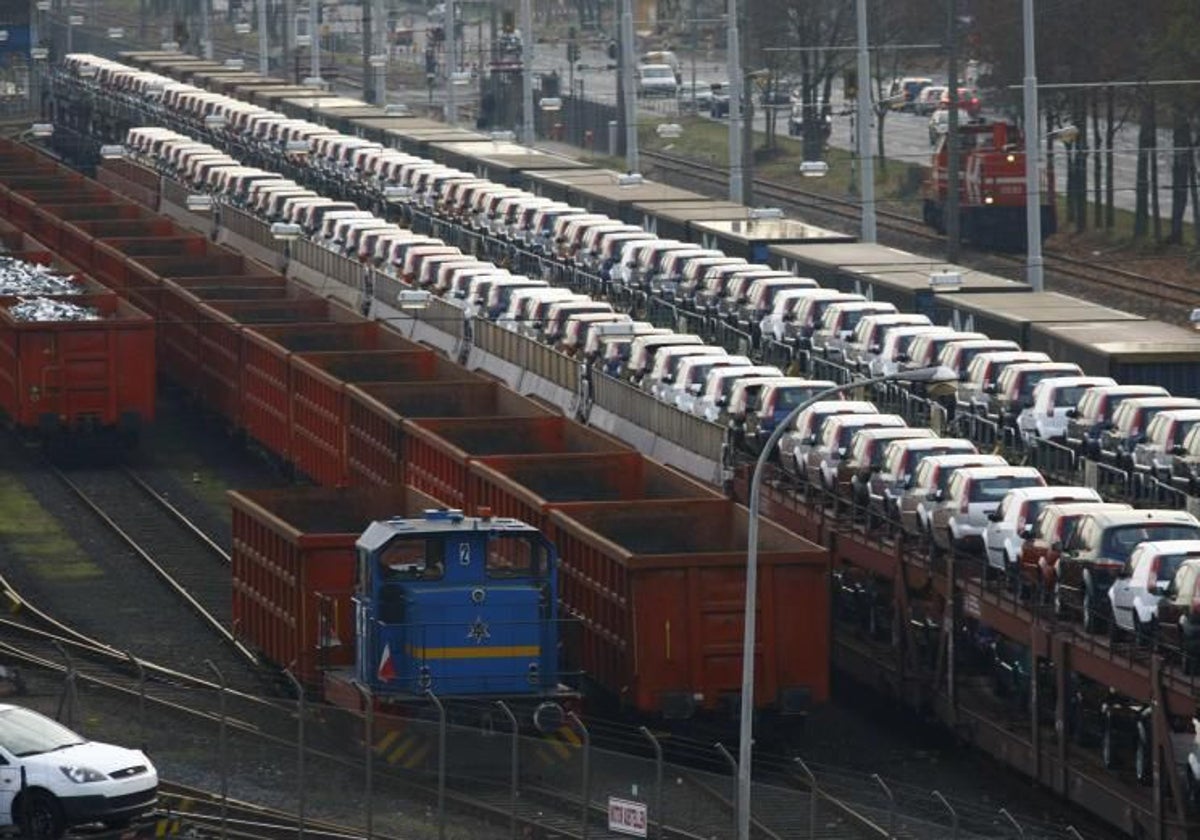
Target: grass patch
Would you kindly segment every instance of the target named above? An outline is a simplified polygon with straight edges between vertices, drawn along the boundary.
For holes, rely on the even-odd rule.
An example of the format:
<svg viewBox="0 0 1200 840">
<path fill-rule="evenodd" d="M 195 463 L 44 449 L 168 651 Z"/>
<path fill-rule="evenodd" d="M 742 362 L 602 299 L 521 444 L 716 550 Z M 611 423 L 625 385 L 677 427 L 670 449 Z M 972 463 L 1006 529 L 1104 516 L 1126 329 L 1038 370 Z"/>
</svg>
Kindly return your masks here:
<svg viewBox="0 0 1200 840">
<path fill-rule="evenodd" d="M 67 534 L 56 519 L 48 514 L 12 474 L 1 474 L 0 479 L 0 540 L 19 561 L 26 563 L 27 568 L 47 580 L 64 581 L 86 580 L 98 577 L 102 574 L 85 553 Z"/>
</svg>

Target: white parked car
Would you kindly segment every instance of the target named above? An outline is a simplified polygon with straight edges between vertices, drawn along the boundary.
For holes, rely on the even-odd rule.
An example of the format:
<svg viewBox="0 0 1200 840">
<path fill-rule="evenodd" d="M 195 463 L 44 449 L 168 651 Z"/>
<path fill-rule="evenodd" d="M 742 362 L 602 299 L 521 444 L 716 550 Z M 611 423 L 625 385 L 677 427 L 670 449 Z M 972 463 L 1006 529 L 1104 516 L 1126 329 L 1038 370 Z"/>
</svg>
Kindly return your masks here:
<svg viewBox="0 0 1200 840">
<path fill-rule="evenodd" d="M 678 84 L 674 70 L 669 64 L 642 64 L 636 68 L 636 92 L 639 97 L 661 96 L 674 98 L 677 94 Z"/>
<path fill-rule="evenodd" d="M 143 752 L 88 740 L 38 712 L 17 705 L 0 704 L 0 826 L 18 826 L 23 837 L 59 838 L 72 826 L 95 823 L 118 828 L 156 808 L 158 780 L 156 769 Z"/>
<path fill-rule="evenodd" d="M 1076 486 L 1047 486 L 1043 487 L 1029 487 L 1011 490 L 1002 500 L 999 507 L 989 516 L 984 535 L 984 541 L 988 564 L 991 569 L 1007 575 L 1015 583 L 1022 544 L 1032 535 L 1032 526 L 1043 508 L 1051 504 L 1058 504 L 1076 501 L 1102 501 L 1098 492 L 1092 488 Z"/>
<path fill-rule="evenodd" d="M 993 467 L 969 467 L 958 470 L 951 476 L 944 492 L 935 500 L 942 504 L 931 513 L 930 526 L 935 544 L 946 550 L 962 550 L 982 542 L 990 514 L 997 509 L 1004 497 L 1013 489 L 1045 486 L 1045 480 L 1037 468 L 1022 466 L 997 466 Z"/>
<path fill-rule="evenodd" d="M 1133 550 L 1125 573 L 1118 577 L 1110 588 L 1108 593 L 1116 626 L 1122 630 L 1133 633 L 1141 640 L 1146 641 L 1153 635 L 1158 603 L 1167 591 L 1179 568 L 1187 560 L 1200 560 L 1200 540 L 1169 540 L 1142 542 Z"/>
<path fill-rule="evenodd" d="M 1075 408 L 1086 391 L 1095 387 L 1116 385 L 1115 381 L 1108 377 L 1077 376 L 1048 377 L 1036 383 L 1032 395 L 1032 405 L 1022 410 L 1017 418 L 1018 429 L 1027 437 L 1038 437 L 1044 440 L 1065 440 L 1068 419 L 1067 412 Z"/>
</svg>

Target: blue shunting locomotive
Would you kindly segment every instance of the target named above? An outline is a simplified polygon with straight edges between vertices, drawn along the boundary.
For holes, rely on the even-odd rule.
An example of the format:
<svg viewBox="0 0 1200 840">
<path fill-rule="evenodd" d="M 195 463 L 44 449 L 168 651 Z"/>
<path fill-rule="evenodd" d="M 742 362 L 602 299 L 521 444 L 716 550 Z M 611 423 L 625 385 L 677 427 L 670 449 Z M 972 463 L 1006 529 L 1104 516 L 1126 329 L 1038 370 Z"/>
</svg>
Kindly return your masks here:
<svg viewBox="0 0 1200 840">
<path fill-rule="evenodd" d="M 378 699 L 404 700 L 433 693 L 440 697 L 511 698 L 528 701 L 545 701 L 565 696 L 559 674 L 559 631 L 556 600 L 557 552 L 537 529 L 515 519 L 465 516 L 458 510 L 434 510 L 419 518 L 400 518 L 373 522 L 357 541 L 358 563 L 355 601 L 358 681 L 369 687 Z"/>
</svg>

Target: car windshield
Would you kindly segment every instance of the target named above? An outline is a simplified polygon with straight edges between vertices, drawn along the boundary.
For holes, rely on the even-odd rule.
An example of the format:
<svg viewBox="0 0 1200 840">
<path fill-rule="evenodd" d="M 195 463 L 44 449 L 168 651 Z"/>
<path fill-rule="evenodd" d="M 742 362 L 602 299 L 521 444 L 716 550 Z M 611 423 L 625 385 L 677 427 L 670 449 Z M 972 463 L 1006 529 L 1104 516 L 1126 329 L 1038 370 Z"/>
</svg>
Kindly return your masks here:
<svg viewBox="0 0 1200 840">
<path fill-rule="evenodd" d="M 674 79 L 673 71 L 668 67 L 656 68 L 650 67 L 643 69 L 642 74 L 644 78 L 667 78 Z"/>
<path fill-rule="evenodd" d="M 49 718 L 30 710 L 17 707 L 0 712 L 0 744 L 18 757 L 35 755 L 85 743 L 80 736 Z"/>
<path fill-rule="evenodd" d="M 1149 541 L 1157 541 L 1192 540 L 1200 538 L 1200 527 L 1177 523 L 1155 522 L 1147 522 L 1110 528 L 1104 534 L 1101 550 L 1104 557 L 1124 562 L 1128 560 L 1132 552 L 1139 544 Z"/>
<path fill-rule="evenodd" d="M 971 482 L 970 495 L 970 503 L 985 503 L 1000 502 L 1011 489 L 1027 487 L 1042 486 L 1039 476 L 1030 475 L 1028 476 L 1006 476 L 975 480 Z"/>
</svg>

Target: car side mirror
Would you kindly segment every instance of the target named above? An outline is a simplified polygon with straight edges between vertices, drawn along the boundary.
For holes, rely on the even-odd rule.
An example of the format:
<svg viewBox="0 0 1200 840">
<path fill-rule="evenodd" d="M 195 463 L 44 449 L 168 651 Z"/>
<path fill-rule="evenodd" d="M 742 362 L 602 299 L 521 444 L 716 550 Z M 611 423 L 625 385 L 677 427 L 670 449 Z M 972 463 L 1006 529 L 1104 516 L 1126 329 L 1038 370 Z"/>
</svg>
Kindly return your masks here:
<svg viewBox="0 0 1200 840">
<path fill-rule="evenodd" d="M 815 446 L 818 441 L 816 435 L 810 435 L 803 440 L 804 444 L 810 446 Z"/>
<path fill-rule="evenodd" d="M 911 357 L 906 353 L 902 353 L 895 356 L 895 360 L 898 362 L 903 362 L 905 363 L 911 361 Z"/>
<path fill-rule="evenodd" d="M 1063 548 L 1061 541 L 1055 541 L 1050 546 L 1051 550 L 1058 553 L 1061 553 Z"/>
<path fill-rule="evenodd" d="M 1156 580 L 1155 591 L 1166 596 L 1169 592 L 1170 594 L 1172 581 L 1168 580 L 1161 580 L 1157 581 Z"/>
<path fill-rule="evenodd" d="M 1066 413 L 1066 417 L 1072 419 L 1076 419 L 1080 416 L 1079 411 L 1075 408 L 1069 408 Z"/>
<path fill-rule="evenodd" d="M 1034 529 L 1032 524 L 1025 524 L 1020 530 L 1020 535 L 1023 539 L 1027 540 L 1032 538 L 1034 534 Z"/>
<path fill-rule="evenodd" d="M 702 385 L 698 383 L 690 384 L 687 389 L 689 393 L 696 395 L 700 394 L 702 389 Z"/>
<path fill-rule="evenodd" d="M 870 344 L 867 348 L 869 352 L 875 353 L 879 353 L 881 348 L 879 344 Z"/>
<path fill-rule="evenodd" d="M 839 458 L 845 457 L 846 453 L 846 447 L 838 447 L 836 451 Z"/>
<path fill-rule="evenodd" d="M 1171 454 L 1178 456 L 1183 456 L 1187 454 L 1187 449 L 1183 446 L 1178 444 L 1173 446 L 1171 450 Z"/>
<path fill-rule="evenodd" d="M 987 519 L 991 522 L 998 523 L 1002 520 L 999 514 L 999 512 L 994 510 L 987 514 Z"/>
<path fill-rule="evenodd" d="M 882 466 L 877 464 L 869 466 L 869 472 L 874 475 L 882 472 Z"/>
<path fill-rule="evenodd" d="M 991 394 L 995 393 L 996 389 L 994 383 L 987 382 L 983 384 L 981 389 L 982 393 Z"/>
<path fill-rule="evenodd" d="M 928 498 L 932 501 L 936 502 L 940 502 L 944 500 L 945 496 L 945 492 L 940 489 L 935 489 L 929 493 Z"/>
</svg>

